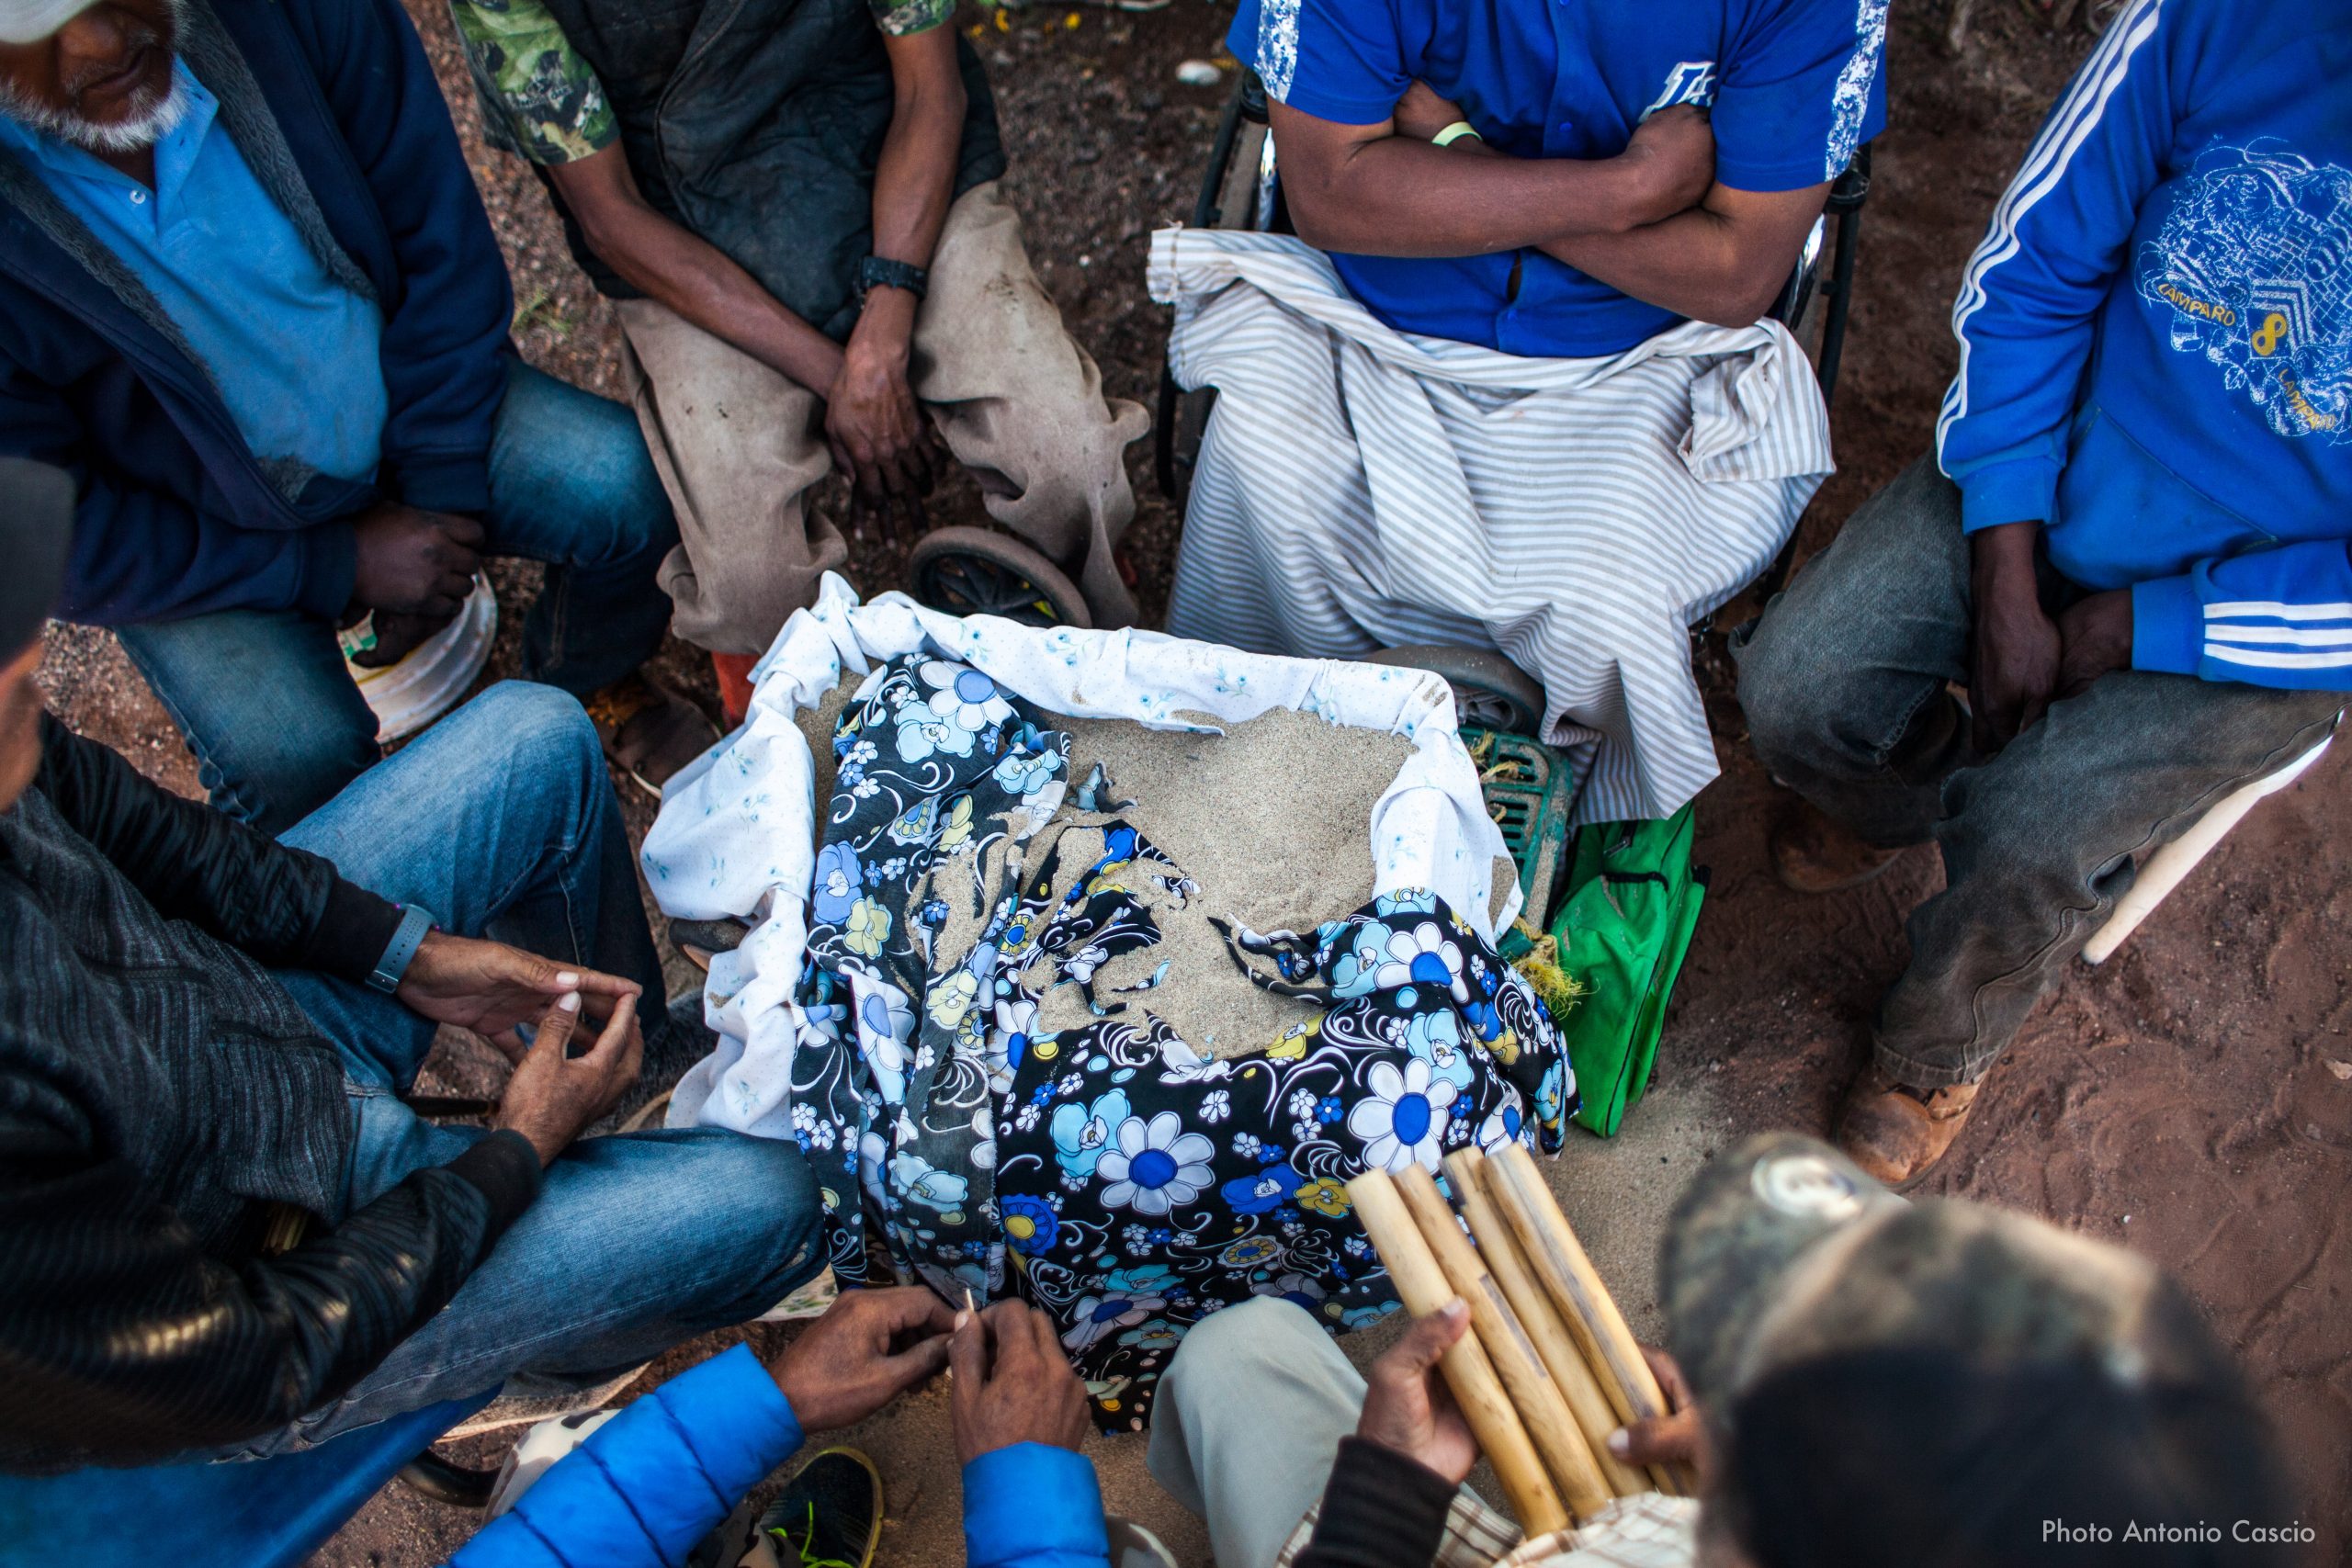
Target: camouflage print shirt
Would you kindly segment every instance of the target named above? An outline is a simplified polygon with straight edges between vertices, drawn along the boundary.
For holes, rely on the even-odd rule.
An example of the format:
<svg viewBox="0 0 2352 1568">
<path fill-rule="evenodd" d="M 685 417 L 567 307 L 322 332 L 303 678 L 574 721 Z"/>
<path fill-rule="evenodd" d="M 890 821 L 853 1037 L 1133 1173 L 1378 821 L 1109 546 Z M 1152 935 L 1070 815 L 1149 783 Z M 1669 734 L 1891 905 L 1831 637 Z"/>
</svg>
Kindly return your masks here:
<svg viewBox="0 0 2352 1568">
<path fill-rule="evenodd" d="M 485 138 L 491 144 L 545 165 L 582 159 L 615 142 L 618 132 L 614 116 L 594 72 L 576 51 L 540 0 L 448 0 L 482 109 Z M 909 36 L 939 26 L 951 17 L 956 0 L 868 0 L 877 26 L 888 36 Z"/>
</svg>

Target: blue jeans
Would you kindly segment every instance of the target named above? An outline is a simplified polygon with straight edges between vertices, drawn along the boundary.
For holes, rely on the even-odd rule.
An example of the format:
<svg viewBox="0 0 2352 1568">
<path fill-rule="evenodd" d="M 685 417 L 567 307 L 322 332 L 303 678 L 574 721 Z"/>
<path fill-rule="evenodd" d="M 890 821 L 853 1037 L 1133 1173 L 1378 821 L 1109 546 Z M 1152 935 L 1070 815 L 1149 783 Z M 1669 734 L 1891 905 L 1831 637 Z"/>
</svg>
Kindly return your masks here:
<svg viewBox="0 0 2352 1568">
<path fill-rule="evenodd" d="M 658 648 L 672 613 L 654 574 L 678 536 L 669 503 L 629 409 L 561 383 L 513 359 L 490 455 L 490 507 L 483 520 L 488 555 L 539 559 L 550 569 L 524 626 L 523 675 L 583 697 L 636 668 Z M 218 808 L 275 835 L 318 808 L 378 760 L 377 721 L 345 668 L 332 624 L 296 610 L 235 610 L 117 628 L 120 642 L 171 715 L 198 762 L 198 776 Z"/>
<path fill-rule="evenodd" d="M 635 1366 L 687 1337 L 756 1317 L 819 1269 L 820 1210 L 814 1184 L 797 1145 L 706 1128 L 582 1139 L 548 1168 L 544 1190 L 442 1310 L 343 1397 L 240 1450 L 255 1456 L 288 1451 L 405 1411 L 495 1388 L 519 1374 L 582 1386 Z M 662 986 L 621 823 L 594 730 L 574 698 L 546 687 L 509 682 L 490 688 L 285 834 L 285 841 L 332 859 L 348 878 L 395 900 L 424 905 L 447 930 L 498 938 L 642 981 L 658 1005 Z M 306 970 L 279 976 L 344 1056 L 356 1134 L 337 1223 L 422 1168 L 446 1163 L 486 1133 L 424 1122 L 401 1102 L 431 1043 L 435 1026 L 384 995 Z"/>
<path fill-rule="evenodd" d="M 1881 1003 L 1875 1029 L 1877 1061 L 1896 1080 L 1924 1089 L 1980 1079 L 2062 971 L 2133 883 L 2136 856 L 2178 836 L 2222 798 L 2309 750 L 2328 734 L 2347 697 L 2132 671 L 2110 672 L 2080 696 L 2052 704 L 2045 717 L 1990 758 L 1973 751 L 1968 721 L 1946 686 L 1968 679 L 1972 627 L 1970 547 L 1962 533 L 1960 491 L 1924 458 L 1870 500 L 1731 646 L 1739 666 L 1739 695 L 1758 753 L 1777 777 L 1867 841 L 1887 847 L 1935 840 L 1942 852 L 1947 886 L 1909 917 L 1909 964 Z M 2045 569 L 2044 603 L 2054 607 L 2075 590 Z"/>
</svg>

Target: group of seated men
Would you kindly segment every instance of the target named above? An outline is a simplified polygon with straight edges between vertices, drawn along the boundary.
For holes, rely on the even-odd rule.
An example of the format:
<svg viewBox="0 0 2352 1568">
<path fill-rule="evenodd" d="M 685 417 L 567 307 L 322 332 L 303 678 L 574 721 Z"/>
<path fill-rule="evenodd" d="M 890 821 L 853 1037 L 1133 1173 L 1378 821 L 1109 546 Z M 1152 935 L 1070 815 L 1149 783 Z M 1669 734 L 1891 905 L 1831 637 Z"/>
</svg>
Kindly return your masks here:
<svg viewBox="0 0 2352 1568">
<path fill-rule="evenodd" d="M 492 135 L 540 167 L 590 274 L 622 302 L 637 415 L 520 365 L 505 272 L 422 47 L 394 0 L 0 0 L 0 1466 L 31 1469 L 279 1454 L 440 1400 L 594 1382 L 770 1308 L 817 1270 L 815 1185 L 796 1146 L 702 1128 L 593 1135 L 653 1055 L 699 1051 L 700 1006 L 669 1010 L 605 761 L 657 783 L 710 739 L 692 706 L 635 673 L 670 624 L 743 671 L 844 545 L 806 500 L 836 466 L 875 508 L 908 513 L 931 479 L 934 428 L 988 501 L 1114 604 L 1135 411 L 1113 402 L 1027 269 L 982 77 L 937 3 L 772 0 L 731 9 L 583 0 L 455 0 Z M 1755 744 L 1803 802 L 1772 841 L 1792 887 L 1848 886 L 1932 837 L 1946 863 L 1828 1150 L 1781 1143 L 1745 1151 L 1677 1219 L 1659 1287 L 1698 1416 L 1625 1436 L 1630 1454 L 1699 1462 L 1702 1506 L 1651 1500 L 1561 1551 L 1594 1562 L 1864 1562 L 1924 1529 L 1958 1562 L 2017 1562 L 2025 1516 L 2274 1517 L 2256 1417 L 2196 1314 L 2131 1259 L 1996 1215 L 1883 1200 L 1943 1156 L 1996 1056 L 2132 877 L 2133 856 L 2327 734 L 2352 679 L 2352 303 L 2339 263 L 2352 239 L 2352 6 L 2136 0 L 2119 14 L 2034 144 L 1965 275 L 1939 448 L 1871 501 L 1735 645 Z M 1837 143 L 1874 130 L 1880 0 L 1664 0 L 1631 14 L 1544 0 L 1268 0 L 1234 35 L 1267 80 L 1294 208 L 1365 306 L 1408 331 L 1534 356 L 1611 354 L 1686 317 L 1752 322 L 1794 260 Z M 660 1460 L 677 1430 L 729 1435 L 666 1452 L 712 1484 L 595 1500 L 648 1468 L 566 1461 L 471 1549 L 481 1562 L 545 1562 L 574 1529 L 643 1530 L 644 1562 L 677 1562 L 808 1431 L 850 1424 L 952 1361 L 973 1559 L 989 1563 L 1105 1556 L 1075 1381 L 1027 1309 L 881 1292 L 849 1299 L 768 1371 L 732 1351 L 595 1439 Z M 1229 1566 L 1491 1561 L 1510 1532 L 1456 1493 L 1475 1453 L 1431 1371 L 1460 1314 L 1417 1325 L 1361 1387 L 1306 1322 L 1272 1301 L 1191 1336 L 1168 1380 L 1152 1460 Z M 452 618 L 486 553 L 547 562 L 517 682 L 493 687 L 388 761 L 346 665 L 391 662 Z M 176 798 L 44 715 L 35 673 L 50 614 L 112 625 L 197 752 L 211 807 Z M 490 1127 L 435 1125 L 401 1102 L 441 1023 L 498 1043 L 515 1066 Z M 1683 191 L 1681 209 L 1632 224 L 1606 206 L 1651 111 L 1641 192 Z M 1972 1514 L 1962 1499 L 2025 1444 L 2035 1489 Z M 1774 159 L 1796 82 L 1815 94 L 1804 154 Z"/>
</svg>

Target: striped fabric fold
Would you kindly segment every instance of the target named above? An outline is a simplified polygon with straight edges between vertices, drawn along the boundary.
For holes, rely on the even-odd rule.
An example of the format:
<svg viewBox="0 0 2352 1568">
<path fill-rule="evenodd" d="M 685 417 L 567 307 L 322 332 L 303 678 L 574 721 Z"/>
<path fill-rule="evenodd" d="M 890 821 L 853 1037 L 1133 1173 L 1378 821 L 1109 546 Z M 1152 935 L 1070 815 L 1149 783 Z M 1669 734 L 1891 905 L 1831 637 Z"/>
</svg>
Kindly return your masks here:
<svg viewBox="0 0 2352 1568">
<path fill-rule="evenodd" d="M 1176 306 L 1170 365 L 1180 386 L 1220 389 L 1194 472 L 1167 626 L 1172 634 L 1271 653 L 1351 659 L 1382 647 L 1435 644 L 1498 649 L 1545 686 L 1544 739 L 1567 750 L 1587 784 L 1577 810 L 1580 822 L 1667 817 L 1718 773 L 1686 631 L 1767 567 L 1832 465 L 1826 410 L 1804 352 L 1778 322 L 1729 330 L 1690 321 L 1608 358 L 1540 359 L 1395 332 L 1349 296 L 1326 256 L 1289 236 L 1171 228 L 1155 235 L 1148 282 L 1154 299 Z"/>
</svg>

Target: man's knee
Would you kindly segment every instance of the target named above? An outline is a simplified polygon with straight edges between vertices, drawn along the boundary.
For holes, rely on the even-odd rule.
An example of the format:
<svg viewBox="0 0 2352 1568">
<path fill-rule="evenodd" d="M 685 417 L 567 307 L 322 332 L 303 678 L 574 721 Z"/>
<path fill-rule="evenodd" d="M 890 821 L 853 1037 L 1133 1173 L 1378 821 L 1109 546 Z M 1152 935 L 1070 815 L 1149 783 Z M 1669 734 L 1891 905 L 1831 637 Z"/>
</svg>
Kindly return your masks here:
<svg viewBox="0 0 2352 1568">
<path fill-rule="evenodd" d="M 556 687 L 534 682 L 507 679 L 485 689 L 443 723 L 462 726 L 470 750 L 489 768 L 524 770 L 522 776 L 555 777 L 559 773 L 602 778 L 602 750 L 594 727 L 578 698 Z"/>
<path fill-rule="evenodd" d="M 1734 643 L 1737 670 L 1737 696 L 1756 748 L 1767 760 L 1818 746 L 1844 711 L 1838 671 L 1825 651 L 1834 643 L 1809 607 L 1784 595 L 1768 606 L 1758 623 L 1739 634 Z"/>
<path fill-rule="evenodd" d="M 746 1317 L 768 1310 L 822 1267 L 823 1212 L 817 1181 L 807 1159 L 795 1143 L 709 1128 L 650 1135 L 674 1142 L 692 1168 L 680 1174 L 687 1191 L 665 1190 L 659 1201 L 690 1214 L 695 1243 L 704 1248 L 705 1269 L 720 1293 L 739 1296 Z"/>
<path fill-rule="evenodd" d="M 233 735 L 207 738 L 207 743 L 190 742 L 199 757 L 199 778 L 222 813 L 273 834 L 281 833 L 326 804 L 380 759 L 381 750 L 373 728 L 341 721 L 341 715 L 330 711 L 282 725 L 249 727 Z"/>
<path fill-rule="evenodd" d="M 1296 1344 L 1302 1337 L 1322 1339 L 1324 1334 L 1312 1316 L 1295 1303 L 1277 1297 L 1257 1297 L 1209 1314 L 1188 1330 L 1163 1381 L 1167 1392 L 1196 1382 L 1263 1386 L 1264 1380 L 1296 1367 Z"/>
<path fill-rule="evenodd" d="M 591 570 L 641 563 L 649 569 L 678 541 L 675 516 L 632 410 L 531 371 L 518 369 L 511 379 L 493 459 L 492 506 L 564 563 Z"/>
</svg>

